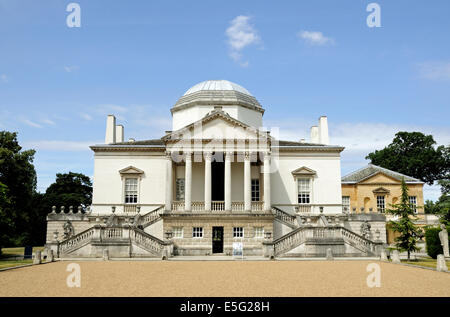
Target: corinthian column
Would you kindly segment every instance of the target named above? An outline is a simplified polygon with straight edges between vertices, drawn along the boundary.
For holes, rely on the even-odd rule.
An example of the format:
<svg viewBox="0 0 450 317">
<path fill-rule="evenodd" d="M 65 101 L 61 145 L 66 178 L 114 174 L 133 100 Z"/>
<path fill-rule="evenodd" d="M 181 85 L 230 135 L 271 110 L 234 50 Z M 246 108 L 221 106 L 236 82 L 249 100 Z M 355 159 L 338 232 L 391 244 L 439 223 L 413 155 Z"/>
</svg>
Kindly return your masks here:
<svg viewBox="0 0 450 317">
<path fill-rule="evenodd" d="M 171 152 L 166 152 L 166 161 L 167 159 L 166 166 L 166 189 L 165 210 L 167 211 L 171 211 L 172 209 L 173 190 L 173 186 L 172 182 L 173 178 L 172 172 L 173 173 Z"/>
<path fill-rule="evenodd" d="M 204 182 L 205 189 L 204 194 L 205 192 L 205 211 L 210 211 L 211 209 L 211 163 L 212 153 L 208 152 L 206 152 L 204 157 L 205 167 L 205 184 Z"/>
<path fill-rule="evenodd" d="M 270 175 L 271 171 L 270 162 L 270 155 L 271 154 L 267 153 L 264 156 L 264 210 L 266 211 L 271 210 L 271 188 Z"/>
<path fill-rule="evenodd" d="M 234 153 L 232 152 L 226 152 L 225 155 L 225 188 L 224 192 L 225 207 L 224 205 L 225 211 L 231 211 L 231 161 L 233 157 Z"/>
<path fill-rule="evenodd" d="M 244 158 L 244 210 L 247 211 L 251 211 L 251 170 L 250 157 L 250 153 L 246 151 Z"/>
<path fill-rule="evenodd" d="M 191 154 L 192 153 L 189 152 L 185 153 L 185 211 L 191 211 L 192 201 L 192 159 Z"/>
</svg>

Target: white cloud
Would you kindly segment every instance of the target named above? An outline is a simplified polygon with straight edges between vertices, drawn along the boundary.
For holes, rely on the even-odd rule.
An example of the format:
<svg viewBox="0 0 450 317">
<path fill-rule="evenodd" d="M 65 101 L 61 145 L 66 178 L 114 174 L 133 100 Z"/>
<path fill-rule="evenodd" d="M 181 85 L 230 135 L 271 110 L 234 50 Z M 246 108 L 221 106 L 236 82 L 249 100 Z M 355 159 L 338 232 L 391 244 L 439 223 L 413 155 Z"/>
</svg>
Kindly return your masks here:
<svg viewBox="0 0 450 317">
<path fill-rule="evenodd" d="M 42 122 L 49 125 L 55 125 L 56 123 L 52 120 L 48 118 L 45 118 L 40 121 Z"/>
<path fill-rule="evenodd" d="M 28 119 L 24 117 L 20 117 L 19 120 L 20 121 L 23 123 L 24 123 L 29 126 L 37 128 L 42 128 L 42 125 L 39 124 Z"/>
<path fill-rule="evenodd" d="M 316 31 L 309 31 L 303 30 L 298 33 L 298 37 L 299 37 L 304 40 L 309 44 L 312 45 L 316 45 L 320 46 L 328 44 L 333 44 L 334 40 L 331 38 L 327 37 L 322 34 L 322 32 Z"/>
<path fill-rule="evenodd" d="M 9 78 L 4 74 L 1 74 L 0 77 L 0 82 L 3 83 L 7 83 L 9 82 Z"/>
<path fill-rule="evenodd" d="M 418 69 L 420 77 L 425 79 L 434 80 L 450 80 L 450 62 L 425 62 L 423 63 L 419 63 L 418 65 Z"/>
<path fill-rule="evenodd" d="M 415 125 L 395 124 L 373 123 L 356 123 L 348 122 L 334 123 L 329 121 L 330 144 L 344 146 L 345 150 L 341 154 L 341 165 L 342 175 L 345 175 L 366 165 L 369 161 L 365 159 L 365 156 L 377 149 L 381 149 L 391 143 L 397 132 L 402 131 L 419 131 L 425 134 L 431 134 L 438 145 L 445 145 L 450 143 L 450 127 L 436 127 Z M 279 138 L 282 140 L 290 140 L 297 141 L 302 138 L 305 138 L 307 143 L 310 139 L 309 134 L 309 127 L 317 122 L 309 122 L 303 118 L 292 118 L 291 120 L 272 122 L 265 122 L 270 124 L 267 128 L 279 127 Z M 439 186 L 435 185 L 431 186 L 424 186 L 424 198 L 435 200 L 440 196 L 440 191 Z"/>
<path fill-rule="evenodd" d="M 69 73 L 70 73 L 79 69 L 79 66 L 74 65 L 72 66 L 64 66 L 64 70 Z"/>
<path fill-rule="evenodd" d="M 247 47 L 254 44 L 258 44 L 260 41 L 260 39 L 255 28 L 249 23 L 250 17 L 240 15 L 235 18 L 231 21 L 229 26 L 226 31 L 226 35 L 228 39 L 227 43 L 228 43 L 230 50 L 229 54 L 232 59 L 240 64 L 240 65 L 245 67 L 248 66 L 248 61 L 242 61 L 242 50 Z"/>
</svg>

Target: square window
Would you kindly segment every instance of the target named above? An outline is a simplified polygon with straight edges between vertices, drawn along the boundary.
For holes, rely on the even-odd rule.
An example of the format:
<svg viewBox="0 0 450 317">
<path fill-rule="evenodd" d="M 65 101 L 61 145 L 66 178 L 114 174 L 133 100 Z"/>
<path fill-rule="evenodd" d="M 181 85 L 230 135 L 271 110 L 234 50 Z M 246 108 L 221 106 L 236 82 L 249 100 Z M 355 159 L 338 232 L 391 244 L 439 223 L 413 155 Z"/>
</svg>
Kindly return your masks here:
<svg viewBox="0 0 450 317">
<path fill-rule="evenodd" d="M 243 238 L 244 236 L 244 231 L 243 227 L 233 227 L 233 238 Z"/>
<path fill-rule="evenodd" d="M 203 227 L 193 227 L 193 232 L 192 237 L 195 238 L 203 238 Z"/>
<path fill-rule="evenodd" d="M 264 238 L 264 227 L 256 227 L 254 228 L 255 232 L 255 238 Z"/>
<path fill-rule="evenodd" d="M 173 227 L 173 237 L 176 238 L 183 238 L 183 227 Z"/>
</svg>

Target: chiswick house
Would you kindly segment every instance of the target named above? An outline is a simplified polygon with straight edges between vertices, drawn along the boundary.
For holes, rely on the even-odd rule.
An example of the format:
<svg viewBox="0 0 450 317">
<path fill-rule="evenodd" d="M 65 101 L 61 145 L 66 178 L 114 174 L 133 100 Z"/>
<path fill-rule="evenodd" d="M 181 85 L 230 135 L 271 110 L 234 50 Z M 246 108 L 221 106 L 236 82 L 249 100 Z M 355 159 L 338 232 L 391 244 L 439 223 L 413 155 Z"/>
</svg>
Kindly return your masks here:
<svg viewBox="0 0 450 317">
<path fill-rule="evenodd" d="M 94 156 L 93 203 L 88 207 L 68 206 L 52 209 L 47 218 L 47 248 L 52 249 L 61 257 L 101 257 L 106 254 L 111 257 L 152 257 L 169 258 L 173 256 L 232 256 L 240 252 L 247 256 L 282 257 L 322 257 L 330 251 L 335 256 L 377 256 L 386 242 L 385 216 L 381 214 L 351 214 L 342 206 L 340 154 L 345 148 L 329 143 L 327 116 L 322 116 L 311 128 L 309 140 L 290 141 L 280 140 L 274 132 L 263 128 L 264 108 L 252 94 L 240 85 L 224 80 L 210 80 L 199 83 L 187 90 L 172 107 L 172 131 L 161 131 L 161 138 L 148 140 L 131 139 L 124 141 L 124 127 L 116 122 L 114 115 L 109 115 L 106 120 L 105 143 L 91 146 Z"/>
</svg>

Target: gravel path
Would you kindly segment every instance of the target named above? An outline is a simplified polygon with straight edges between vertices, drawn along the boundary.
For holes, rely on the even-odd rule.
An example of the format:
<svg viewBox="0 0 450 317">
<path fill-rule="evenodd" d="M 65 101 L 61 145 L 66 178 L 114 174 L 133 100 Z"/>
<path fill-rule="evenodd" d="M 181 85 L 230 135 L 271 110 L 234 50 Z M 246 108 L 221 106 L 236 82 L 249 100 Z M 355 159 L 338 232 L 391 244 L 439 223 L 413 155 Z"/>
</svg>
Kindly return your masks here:
<svg viewBox="0 0 450 317">
<path fill-rule="evenodd" d="M 450 274 L 423 269 L 381 262 L 377 262 L 381 268 L 381 288 L 369 288 L 366 283 L 366 279 L 369 274 L 366 270 L 367 265 L 373 261 L 250 261 L 243 262 L 235 261 L 194 261 L 190 262 L 180 261 L 110 261 L 106 262 L 76 261 L 81 266 L 81 288 L 69 288 L 66 284 L 67 277 L 70 273 L 65 271 L 69 262 L 58 262 L 0 272 L 0 296 L 160 296 L 167 297 L 180 296 L 185 297 L 208 296 L 248 296 L 252 297 L 267 296 L 386 296 L 441 296 L 450 297 Z"/>
</svg>

